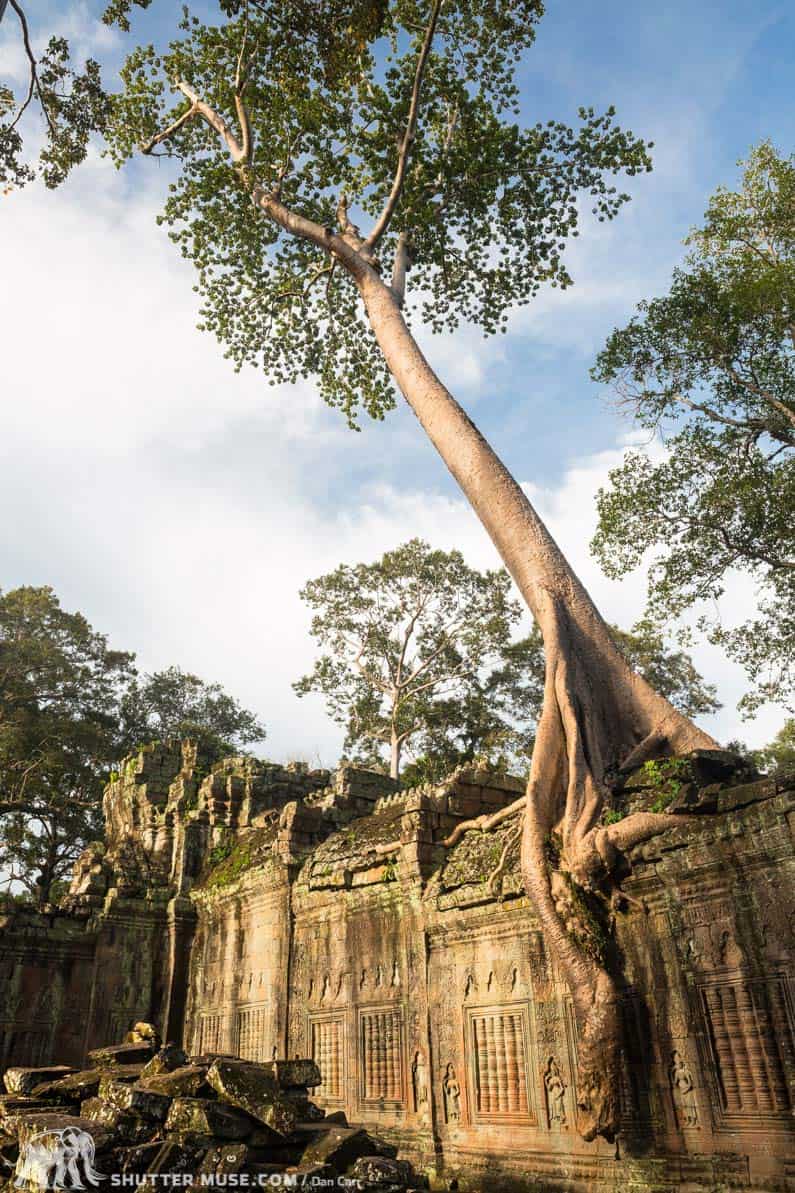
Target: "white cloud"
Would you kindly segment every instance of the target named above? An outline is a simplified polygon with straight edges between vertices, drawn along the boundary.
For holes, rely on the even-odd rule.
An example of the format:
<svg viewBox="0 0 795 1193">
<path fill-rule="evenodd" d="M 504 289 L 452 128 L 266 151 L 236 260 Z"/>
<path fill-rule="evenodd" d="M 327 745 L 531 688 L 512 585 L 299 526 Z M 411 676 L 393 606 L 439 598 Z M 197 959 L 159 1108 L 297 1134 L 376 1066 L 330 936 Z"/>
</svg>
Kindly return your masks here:
<svg viewBox="0 0 795 1193">
<path fill-rule="evenodd" d="M 158 173 L 118 176 L 105 161 L 94 157 L 58 195 L 35 189 L 3 199 L 0 252 L 7 283 L 0 292 L 0 320 L 6 346 L 0 365 L 0 497 L 7 512 L 0 534 L 0 585 L 51 583 L 69 608 L 79 608 L 119 646 L 136 649 L 145 668 L 178 663 L 222 684 L 261 713 L 270 728 L 269 754 L 335 761 L 341 738 L 318 702 L 298 701 L 289 686 L 311 663 L 307 614 L 296 595 L 303 582 L 347 559 L 371 559 L 415 534 L 443 548 L 458 546 L 474 566 L 494 566 L 498 559 L 484 532 L 463 500 L 443 494 L 443 467 L 423 478 L 432 454 L 410 417 L 354 437 L 320 403 L 312 386 L 272 389 L 254 372 L 235 376 L 211 338 L 197 334 L 192 272 L 154 223 Z M 595 517 L 594 494 L 622 453 L 621 445 L 571 461 L 547 485 L 527 487 L 565 553 L 607 617 L 628 626 L 643 610 L 644 587 L 641 575 L 617 584 L 604 579 L 587 551 Z M 516 322 L 512 343 L 529 334 L 535 351 L 589 351 L 603 309 L 623 309 L 649 282 L 650 272 L 609 270 L 619 244 L 615 230 L 607 229 L 575 252 L 579 287 L 562 298 L 550 294 Z M 442 376 L 474 398 L 504 361 L 504 340 L 485 346 L 467 330 L 434 344 L 432 360 Z M 707 677 L 718 683 L 727 708 L 710 726 L 721 739 L 740 735 L 757 744 L 770 738 L 784 715 L 767 709 L 749 732 L 733 711 L 743 677 L 712 648 L 699 645 L 695 657 Z M 754 607 L 750 586 L 740 582 L 727 600 L 727 616 L 740 619 Z M 625 261 L 644 236 L 640 225 L 623 247 Z"/>
</svg>

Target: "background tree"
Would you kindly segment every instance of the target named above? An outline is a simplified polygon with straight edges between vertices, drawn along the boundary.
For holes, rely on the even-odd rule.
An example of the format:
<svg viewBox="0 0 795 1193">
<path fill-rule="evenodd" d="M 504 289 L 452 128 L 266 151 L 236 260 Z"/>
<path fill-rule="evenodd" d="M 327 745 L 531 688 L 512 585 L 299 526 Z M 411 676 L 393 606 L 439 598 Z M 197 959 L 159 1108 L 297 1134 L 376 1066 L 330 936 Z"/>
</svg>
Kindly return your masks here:
<svg viewBox="0 0 795 1193">
<path fill-rule="evenodd" d="M 244 708 L 217 683 L 207 683 L 195 675 L 172 666 L 164 670 L 133 679 L 123 694 L 120 707 L 120 722 L 124 752 L 131 750 L 139 743 L 170 738 L 189 738 L 198 742 L 203 753 L 213 759 L 242 751 L 247 744 L 265 739 L 266 729 L 254 713 Z"/>
<path fill-rule="evenodd" d="M 345 749 L 368 761 L 387 750 L 391 777 L 399 778 L 402 754 L 432 724 L 443 722 L 451 706 L 463 705 L 476 688 L 484 668 L 502 656 L 522 609 L 509 595 L 510 579 L 504 571 L 477 572 L 466 564 L 460 552 L 434 550 L 417 538 L 387 553 L 374 564 L 344 565 L 308 583 L 299 595 L 315 611 L 310 632 L 324 649 L 311 672 L 293 685 L 298 694 L 323 693 L 331 717 L 346 728 Z"/>
<path fill-rule="evenodd" d="M 52 902 L 84 844 L 102 834 L 101 799 L 109 771 L 135 744 L 169 736 L 191 736 L 201 741 L 205 750 L 218 757 L 265 735 L 255 715 L 242 707 L 219 686 L 172 668 L 139 680 L 134 672 L 134 654 L 109 649 L 106 637 L 93 629 L 82 614 L 65 612 L 51 588 L 22 587 L 0 594 L 0 881 L 13 890 L 20 888 L 40 905 Z"/>
<path fill-rule="evenodd" d="M 544 282 L 568 286 L 562 251 L 579 224 L 578 199 L 586 194 L 600 219 L 613 219 L 628 196 L 611 185 L 614 175 L 650 169 L 647 146 L 615 125 L 612 113 L 581 109 L 578 129 L 558 122 L 520 126 L 515 71 L 543 10 L 538 0 L 321 0 L 223 0 L 224 17 L 217 26 L 186 14 L 167 48 L 139 46 L 122 70 L 123 94 L 114 100 L 109 138 L 120 165 L 135 152 L 170 153 L 178 163 L 163 214 L 181 251 L 197 265 L 203 325 L 219 338 L 236 364 L 260 363 L 274 382 L 313 375 L 325 399 L 355 421 L 358 404 L 378 419 L 394 404 L 394 385 L 401 391 L 487 530 L 541 630 L 545 646 L 545 692 L 526 798 L 504 814 L 523 813 L 522 872 L 528 895 L 570 988 L 579 1032 L 578 1123 L 584 1138 L 615 1135 L 622 1038 L 619 961 L 570 925 L 560 890 L 592 892 L 609 936 L 611 896 L 619 879 L 622 850 L 693 817 L 640 812 L 616 824 L 603 821 L 616 775 L 649 759 L 716 744 L 629 668 L 597 610 L 522 490 L 428 363 L 409 327 L 413 320 L 439 332 L 471 321 L 489 334 L 505 326 L 511 310 L 530 299 Z M 547 845 L 553 832 L 560 845 L 551 859 Z"/>
<path fill-rule="evenodd" d="M 704 615 L 700 621 L 711 637 L 744 665 L 756 688 L 741 703 L 750 712 L 763 700 L 791 701 L 795 695 L 795 246 L 795 157 L 782 157 L 766 142 L 751 153 L 738 192 L 720 189 L 709 203 L 703 228 L 690 234 L 691 251 L 665 297 L 640 304 L 638 317 L 611 335 L 592 372 L 596 380 L 612 385 L 641 426 L 662 434 L 666 451 L 661 460 L 634 449 L 611 475 L 611 487 L 599 493 L 599 525 L 593 548 L 608 575 L 620 576 L 638 565 L 649 550 L 654 552 L 649 591 L 651 612 L 658 618 L 673 618 L 692 605 L 721 597 L 736 567 L 752 573 L 763 595 L 758 615 L 744 625 L 728 628 Z"/>
<path fill-rule="evenodd" d="M 435 715 L 422 732 L 420 744 L 423 753 L 403 770 L 404 783 L 439 782 L 457 766 L 481 759 L 493 767 L 518 775 L 526 774 L 532 757 L 537 723 L 542 713 L 545 669 L 543 639 L 536 626 L 527 637 L 507 644 L 496 667 L 484 677 L 475 676 L 458 700 L 440 701 Z M 656 626 L 643 619 L 628 632 L 611 625 L 611 634 L 631 667 L 686 716 L 709 715 L 721 708 L 714 686 L 704 681 L 687 652 L 669 647 Z"/>
<path fill-rule="evenodd" d="M 795 771 L 795 718 L 789 718 L 770 743 L 761 750 L 755 752 L 755 760 L 762 769 L 769 772 L 784 771 L 788 772 Z"/>
<path fill-rule="evenodd" d="M 8 882 L 18 881 L 42 904 L 49 901 L 54 884 L 64 877 L 86 840 L 96 836 L 103 783 L 108 770 L 119 755 L 118 706 L 124 686 L 132 677 L 133 655 L 109 649 L 106 638 L 92 629 L 82 614 L 64 612 L 51 588 L 24 587 L 0 594 L 0 865 Z"/>
</svg>

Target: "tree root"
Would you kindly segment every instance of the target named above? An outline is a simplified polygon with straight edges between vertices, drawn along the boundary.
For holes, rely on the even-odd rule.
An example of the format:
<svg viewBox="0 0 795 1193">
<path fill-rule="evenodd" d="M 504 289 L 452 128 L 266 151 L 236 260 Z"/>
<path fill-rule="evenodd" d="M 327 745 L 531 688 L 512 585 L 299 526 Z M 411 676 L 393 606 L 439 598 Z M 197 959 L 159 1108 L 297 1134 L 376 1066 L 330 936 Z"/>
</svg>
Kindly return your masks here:
<svg viewBox="0 0 795 1193">
<path fill-rule="evenodd" d="M 528 796 L 524 795 L 509 805 L 492 814 L 484 814 L 478 817 L 464 821 L 457 825 L 450 835 L 441 842 L 444 847 L 449 849 L 456 845 L 466 833 L 476 830 L 486 832 L 518 813 L 526 806 Z"/>
<path fill-rule="evenodd" d="M 501 889 L 503 876 L 507 868 L 508 857 L 514 847 L 519 843 L 522 833 L 521 823 L 509 837 L 504 846 L 498 864 L 488 878 L 487 884 L 490 894 L 497 895 Z"/>
</svg>

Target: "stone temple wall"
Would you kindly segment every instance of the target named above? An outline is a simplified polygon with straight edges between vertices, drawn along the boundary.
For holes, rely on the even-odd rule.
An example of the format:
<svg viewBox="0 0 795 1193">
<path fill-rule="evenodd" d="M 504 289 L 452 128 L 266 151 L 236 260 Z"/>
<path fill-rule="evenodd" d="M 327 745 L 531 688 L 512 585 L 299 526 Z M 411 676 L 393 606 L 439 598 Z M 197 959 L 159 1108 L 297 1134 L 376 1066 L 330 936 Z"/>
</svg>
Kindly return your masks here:
<svg viewBox="0 0 795 1193">
<path fill-rule="evenodd" d="M 577 1034 L 568 994 L 511 865 L 494 890 L 490 878 L 511 830 L 468 834 L 449 852 L 439 843 L 461 819 L 501 808 L 522 793 L 518 780 L 462 771 L 438 788 L 401 792 L 385 776 L 345 767 L 334 774 L 236 760 L 207 773 L 191 750 L 160 749 L 139 754 L 105 796 L 109 840 L 80 859 L 65 910 L 48 917 L 7 919 L 0 946 L 4 1027 L 15 1061 L 70 1059 L 92 1043 L 114 1038 L 135 1019 L 150 1019 L 194 1052 L 223 1051 L 262 1061 L 277 1056 L 313 1056 L 324 1075 L 316 1100 L 393 1138 L 405 1155 L 470 1189 L 783 1189 L 795 1186 L 795 1025 L 791 968 L 795 951 L 795 783 L 756 782 L 721 793 L 722 817 L 695 836 L 673 830 L 635 852 L 625 889 L 633 900 L 616 921 L 624 963 L 628 1060 L 622 1082 L 623 1123 L 618 1147 L 581 1141 L 574 1128 Z"/>
</svg>

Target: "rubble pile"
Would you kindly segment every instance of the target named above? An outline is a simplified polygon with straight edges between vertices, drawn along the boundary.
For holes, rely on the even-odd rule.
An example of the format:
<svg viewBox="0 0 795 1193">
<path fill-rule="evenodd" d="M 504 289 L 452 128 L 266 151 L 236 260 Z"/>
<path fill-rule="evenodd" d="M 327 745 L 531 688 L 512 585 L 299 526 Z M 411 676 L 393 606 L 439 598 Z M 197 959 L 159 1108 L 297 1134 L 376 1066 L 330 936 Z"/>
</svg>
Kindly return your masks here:
<svg viewBox="0 0 795 1193">
<path fill-rule="evenodd" d="M 96 1049 L 88 1054 L 88 1067 L 9 1068 L 4 1075 L 5 1094 L 0 1094 L 0 1189 L 5 1193 L 21 1189 L 83 1188 L 107 1180 L 108 1186 L 277 1188 L 356 1189 L 378 1193 L 400 1193 L 425 1186 L 407 1162 L 396 1159 L 396 1149 L 359 1127 L 349 1126 L 342 1112 L 327 1115 L 310 1100 L 310 1090 L 322 1081 L 315 1061 L 299 1059 L 255 1063 L 220 1053 L 189 1057 L 174 1043 L 161 1046 L 152 1025 L 138 1023 L 122 1044 Z"/>
</svg>

